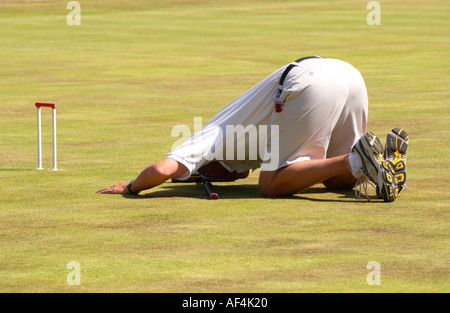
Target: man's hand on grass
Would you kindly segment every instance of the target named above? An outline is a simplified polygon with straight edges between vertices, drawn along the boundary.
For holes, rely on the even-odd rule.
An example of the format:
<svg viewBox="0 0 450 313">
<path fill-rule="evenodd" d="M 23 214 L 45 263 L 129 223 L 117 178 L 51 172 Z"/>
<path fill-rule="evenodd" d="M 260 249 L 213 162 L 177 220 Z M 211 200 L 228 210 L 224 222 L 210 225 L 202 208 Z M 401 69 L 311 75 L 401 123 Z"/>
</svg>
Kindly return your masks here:
<svg viewBox="0 0 450 313">
<path fill-rule="evenodd" d="M 96 193 L 101 194 L 129 194 L 127 187 L 127 183 L 117 183 L 117 184 L 110 186 L 104 188 L 97 191 Z"/>
</svg>

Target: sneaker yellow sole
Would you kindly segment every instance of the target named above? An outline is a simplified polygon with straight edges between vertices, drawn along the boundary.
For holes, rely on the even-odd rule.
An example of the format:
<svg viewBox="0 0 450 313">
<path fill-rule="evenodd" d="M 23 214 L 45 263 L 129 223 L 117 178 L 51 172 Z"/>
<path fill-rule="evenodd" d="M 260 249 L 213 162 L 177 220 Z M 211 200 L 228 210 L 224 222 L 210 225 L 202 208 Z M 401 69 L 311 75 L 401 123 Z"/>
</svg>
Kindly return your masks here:
<svg viewBox="0 0 450 313">
<path fill-rule="evenodd" d="M 387 136 L 386 143 L 383 155 L 384 159 L 391 165 L 393 169 L 398 182 L 399 191 L 405 188 L 406 178 L 406 162 L 407 152 L 409 144 L 409 138 L 407 133 L 405 130 L 398 128 L 394 128 L 389 132 Z"/>
</svg>

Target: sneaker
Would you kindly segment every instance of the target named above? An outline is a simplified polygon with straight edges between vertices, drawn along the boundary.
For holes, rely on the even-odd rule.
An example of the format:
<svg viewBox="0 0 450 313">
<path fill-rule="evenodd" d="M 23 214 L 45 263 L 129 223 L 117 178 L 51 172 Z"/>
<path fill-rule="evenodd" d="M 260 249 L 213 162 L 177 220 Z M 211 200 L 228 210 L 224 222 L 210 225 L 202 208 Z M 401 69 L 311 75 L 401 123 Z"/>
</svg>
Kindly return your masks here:
<svg viewBox="0 0 450 313">
<path fill-rule="evenodd" d="M 406 189 L 406 156 L 408 148 L 408 140 L 409 140 L 407 132 L 399 128 L 395 128 L 390 131 L 387 136 L 385 148 L 383 154 L 384 159 L 391 164 L 394 170 L 394 173 L 397 179 L 399 192 L 403 189 Z"/>
<path fill-rule="evenodd" d="M 392 166 L 390 162 L 386 162 L 383 157 L 383 147 L 381 142 L 378 137 L 371 132 L 367 132 L 354 146 L 351 152 L 360 157 L 361 165 L 359 171 L 352 173 L 358 180 L 355 186 L 355 193 L 358 199 L 361 195 L 361 186 L 363 186 L 368 200 L 370 200 L 367 194 L 367 182 L 377 189 L 377 193 L 387 202 L 391 202 L 395 200 L 398 193 L 397 180 Z M 358 193 L 358 185 L 359 187 L 359 196 Z"/>
</svg>

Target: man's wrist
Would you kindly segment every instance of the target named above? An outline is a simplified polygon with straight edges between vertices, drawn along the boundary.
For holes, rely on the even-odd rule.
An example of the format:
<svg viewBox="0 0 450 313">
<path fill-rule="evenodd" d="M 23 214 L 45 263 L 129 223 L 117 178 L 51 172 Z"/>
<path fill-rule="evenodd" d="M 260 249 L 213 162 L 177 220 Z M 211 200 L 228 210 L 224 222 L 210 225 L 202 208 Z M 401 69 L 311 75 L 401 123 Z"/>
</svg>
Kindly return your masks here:
<svg viewBox="0 0 450 313">
<path fill-rule="evenodd" d="M 139 193 L 137 192 L 133 192 L 133 189 L 132 191 L 131 186 L 134 181 L 133 179 L 132 181 L 131 181 L 128 183 L 126 188 L 127 188 L 129 194 L 137 195 Z"/>
</svg>

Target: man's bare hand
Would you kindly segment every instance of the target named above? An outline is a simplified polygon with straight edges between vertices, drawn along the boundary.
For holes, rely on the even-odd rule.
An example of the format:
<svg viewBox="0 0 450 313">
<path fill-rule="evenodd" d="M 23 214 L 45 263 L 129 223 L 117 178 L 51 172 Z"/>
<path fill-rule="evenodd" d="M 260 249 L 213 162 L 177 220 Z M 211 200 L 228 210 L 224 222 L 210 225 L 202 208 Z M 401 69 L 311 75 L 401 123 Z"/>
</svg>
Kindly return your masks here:
<svg viewBox="0 0 450 313">
<path fill-rule="evenodd" d="M 117 184 L 110 186 L 104 188 L 97 191 L 96 193 L 101 194 L 129 194 L 127 187 L 127 183 L 117 183 Z"/>
</svg>

